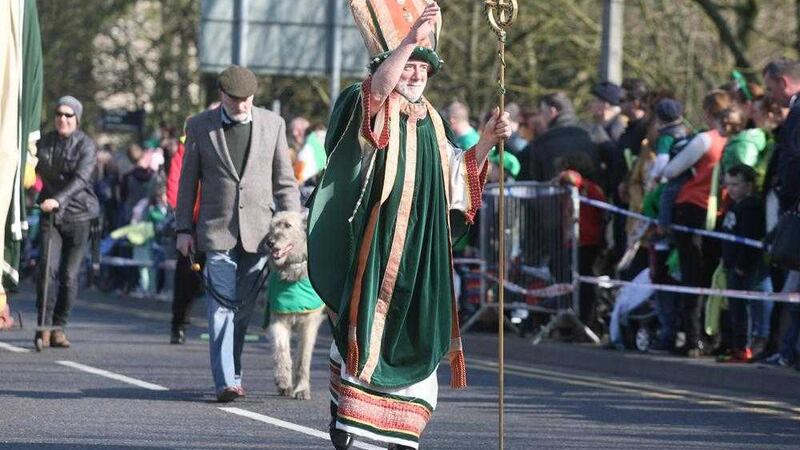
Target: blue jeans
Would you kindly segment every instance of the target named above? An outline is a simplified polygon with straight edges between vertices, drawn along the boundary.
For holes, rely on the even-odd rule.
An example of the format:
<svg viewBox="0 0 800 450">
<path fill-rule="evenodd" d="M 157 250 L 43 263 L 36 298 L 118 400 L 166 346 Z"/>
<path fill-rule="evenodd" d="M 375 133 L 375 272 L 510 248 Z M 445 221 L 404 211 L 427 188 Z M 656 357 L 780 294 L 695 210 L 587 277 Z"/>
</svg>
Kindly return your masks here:
<svg viewBox="0 0 800 450">
<path fill-rule="evenodd" d="M 674 179 L 669 181 L 665 184 L 659 199 L 658 224 L 663 227 L 668 227 L 674 223 L 673 214 L 673 208 L 676 200 L 684 184 L 691 176 L 687 174 L 684 174 Z"/>
<path fill-rule="evenodd" d="M 768 339 L 770 335 L 771 327 L 771 317 L 774 305 L 774 301 L 764 300 L 755 300 L 750 302 L 749 307 L 749 311 L 751 319 L 750 335 L 753 337 Z M 769 293 L 773 292 L 773 283 L 768 273 L 758 287 L 758 290 Z"/>
<path fill-rule="evenodd" d="M 748 300 L 736 298 L 728 298 L 728 306 L 732 337 L 731 342 L 732 349 L 741 350 L 753 344 L 749 338 L 752 334 L 752 330 L 756 330 L 757 325 L 759 333 L 755 335 L 761 337 L 768 336 L 769 330 L 769 315 L 766 316 L 766 324 L 763 317 L 766 310 L 771 314 L 772 303 L 759 300 Z M 772 292 L 771 281 L 765 268 L 756 268 L 753 272 L 742 275 L 736 274 L 733 269 L 726 269 L 727 289 L 766 292 Z M 760 333 L 766 327 L 766 336 Z"/>
<path fill-rule="evenodd" d="M 662 291 L 657 291 L 655 295 L 655 300 L 656 312 L 660 326 L 659 343 L 663 347 L 668 348 L 674 345 L 676 334 L 677 310 L 676 302 L 680 300 L 678 293 Z"/>
<path fill-rule="evenodd" d="M 209 333 L 210 364 L 216 391 L 220 392 L 227 387 L 241 386 L 242 367 L 241 362 L 241 355 L 247 329 L 254 306 L 259 275 L 267 260 L 267 256 L 245 252 L 239 244 L 233 249 L 226 251 L 207 251 L 205 273 L 208 287 L 207 306 Z M 221 304 L 215 299 L 212 290 L 218 295 L 231 300 L 236 311 Z"/>
</svg>

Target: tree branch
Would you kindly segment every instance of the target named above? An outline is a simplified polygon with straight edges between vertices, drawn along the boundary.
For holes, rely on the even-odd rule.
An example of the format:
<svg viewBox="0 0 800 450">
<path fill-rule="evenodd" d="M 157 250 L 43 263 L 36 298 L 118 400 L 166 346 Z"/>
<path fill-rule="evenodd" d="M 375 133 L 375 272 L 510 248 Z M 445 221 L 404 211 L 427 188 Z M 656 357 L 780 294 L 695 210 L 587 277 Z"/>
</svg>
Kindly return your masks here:
<svg viewBox="0 0 800 450">
<path fill-rule="evenodd" d="M 710 0 L 694 0 L 705 13 L 709 19 L 713 22 L 718 32 L 721 42 L 730 50 L 734 57 L 736 66 L 742 68 L 749 68 L 753 66 L 745 54 L 740 44 L 734 36 L 728 24 L 719 11 L 720 7 Z"/>
</svg>

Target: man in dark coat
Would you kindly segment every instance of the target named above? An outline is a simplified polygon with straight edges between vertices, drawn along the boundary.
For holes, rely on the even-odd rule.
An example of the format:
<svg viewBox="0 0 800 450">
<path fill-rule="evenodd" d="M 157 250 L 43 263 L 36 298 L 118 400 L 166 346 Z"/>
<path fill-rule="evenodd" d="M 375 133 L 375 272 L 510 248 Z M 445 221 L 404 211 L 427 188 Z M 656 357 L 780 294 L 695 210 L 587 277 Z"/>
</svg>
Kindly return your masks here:
<svg viewBox="0 0 800 450">
<path fill-rule="evenodd" d="M 522 169 L 518 179 L 525 180 L 545 181 L 553 179 L 557 174 L 555 163 L 556 159 L 570 153 L 581 152 L 588 154 L 593 162 L 595 171 L 599 168 L 599 152 L 588 131 L 580 122 L 575 114 L 572 103 L 565 93 L 558 92 L 544 96 L 540 102 L 540 112 L 548 124 L 548 128 L 546 132 L 532 141 L 523 152 L 522 159 Z M 585 174 L 590 177 L 593 175 Z"/>
</svg>

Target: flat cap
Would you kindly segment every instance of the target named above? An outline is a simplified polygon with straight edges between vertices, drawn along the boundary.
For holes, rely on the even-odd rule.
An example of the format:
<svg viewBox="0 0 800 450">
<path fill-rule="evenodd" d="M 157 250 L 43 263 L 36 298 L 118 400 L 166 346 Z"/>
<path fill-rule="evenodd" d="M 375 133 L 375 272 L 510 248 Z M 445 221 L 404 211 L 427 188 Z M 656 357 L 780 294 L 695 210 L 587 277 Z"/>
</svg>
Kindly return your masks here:
<svg viewBox="0 0 800 450">
<path fill-rule="evenodd" d="M 244 98 L 254 95 L 257 90 L 257 80 L 255 74 L 248 69 L 237 65 L 232 65 L 220 73 L 218 80 L 220 89 L 231 97 Z"/>
<path fill-rule="evenodd" d="M 612 105 L 617 106 L 620 104 L 623 92 L 621 88 L 613 82 L 603 81 L 593 86 L 591 93 L 600 99 Z"/>
</svg>

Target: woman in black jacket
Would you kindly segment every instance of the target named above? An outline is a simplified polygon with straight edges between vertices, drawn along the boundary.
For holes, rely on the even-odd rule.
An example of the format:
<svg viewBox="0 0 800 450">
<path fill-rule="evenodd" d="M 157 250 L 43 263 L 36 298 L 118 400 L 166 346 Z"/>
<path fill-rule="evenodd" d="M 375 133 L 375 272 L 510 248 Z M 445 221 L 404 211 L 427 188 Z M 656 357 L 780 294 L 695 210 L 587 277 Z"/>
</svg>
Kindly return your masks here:
<svg viewBox="0 0 800 450">
<path fill-rule="evenodd" d="M 48 259 L 49 264 L 41 264 L 37 286 L 37 306 L 39 313 L 39 323 L 45 326 L 52 325 L 55 329 L 51 332 L 37 332 L 36 339 L 41 338 L 43 346 L 70 347 L 63 329 L 67 324 L 71 306 L 77 294 L 79 269 L 87 251 L 91 220 L 97 217 L 99 210 L 98 201 L 93 189 L 93 176 L 96 163 L 96 143 L 78 128 L 83 108 L 78 100 L 70 96 L 59 98 L 55 111 L 55 130 L 44 135 L 37 145 L 38 153 L 37 173 L 43 181 L 43 189 L 40 195 L 42 215 L 42 257 Z M 42 311 L 44 277 L 49 278 L 49 288 L 46 311 Z M 45 245 L 50 240 L 50 255 L 45 255 Z M 50 227 L 50 215 L 54 215 L 54 227 Z M 48 273 L 43 272 L 47 266 Z"/>
</svg>

